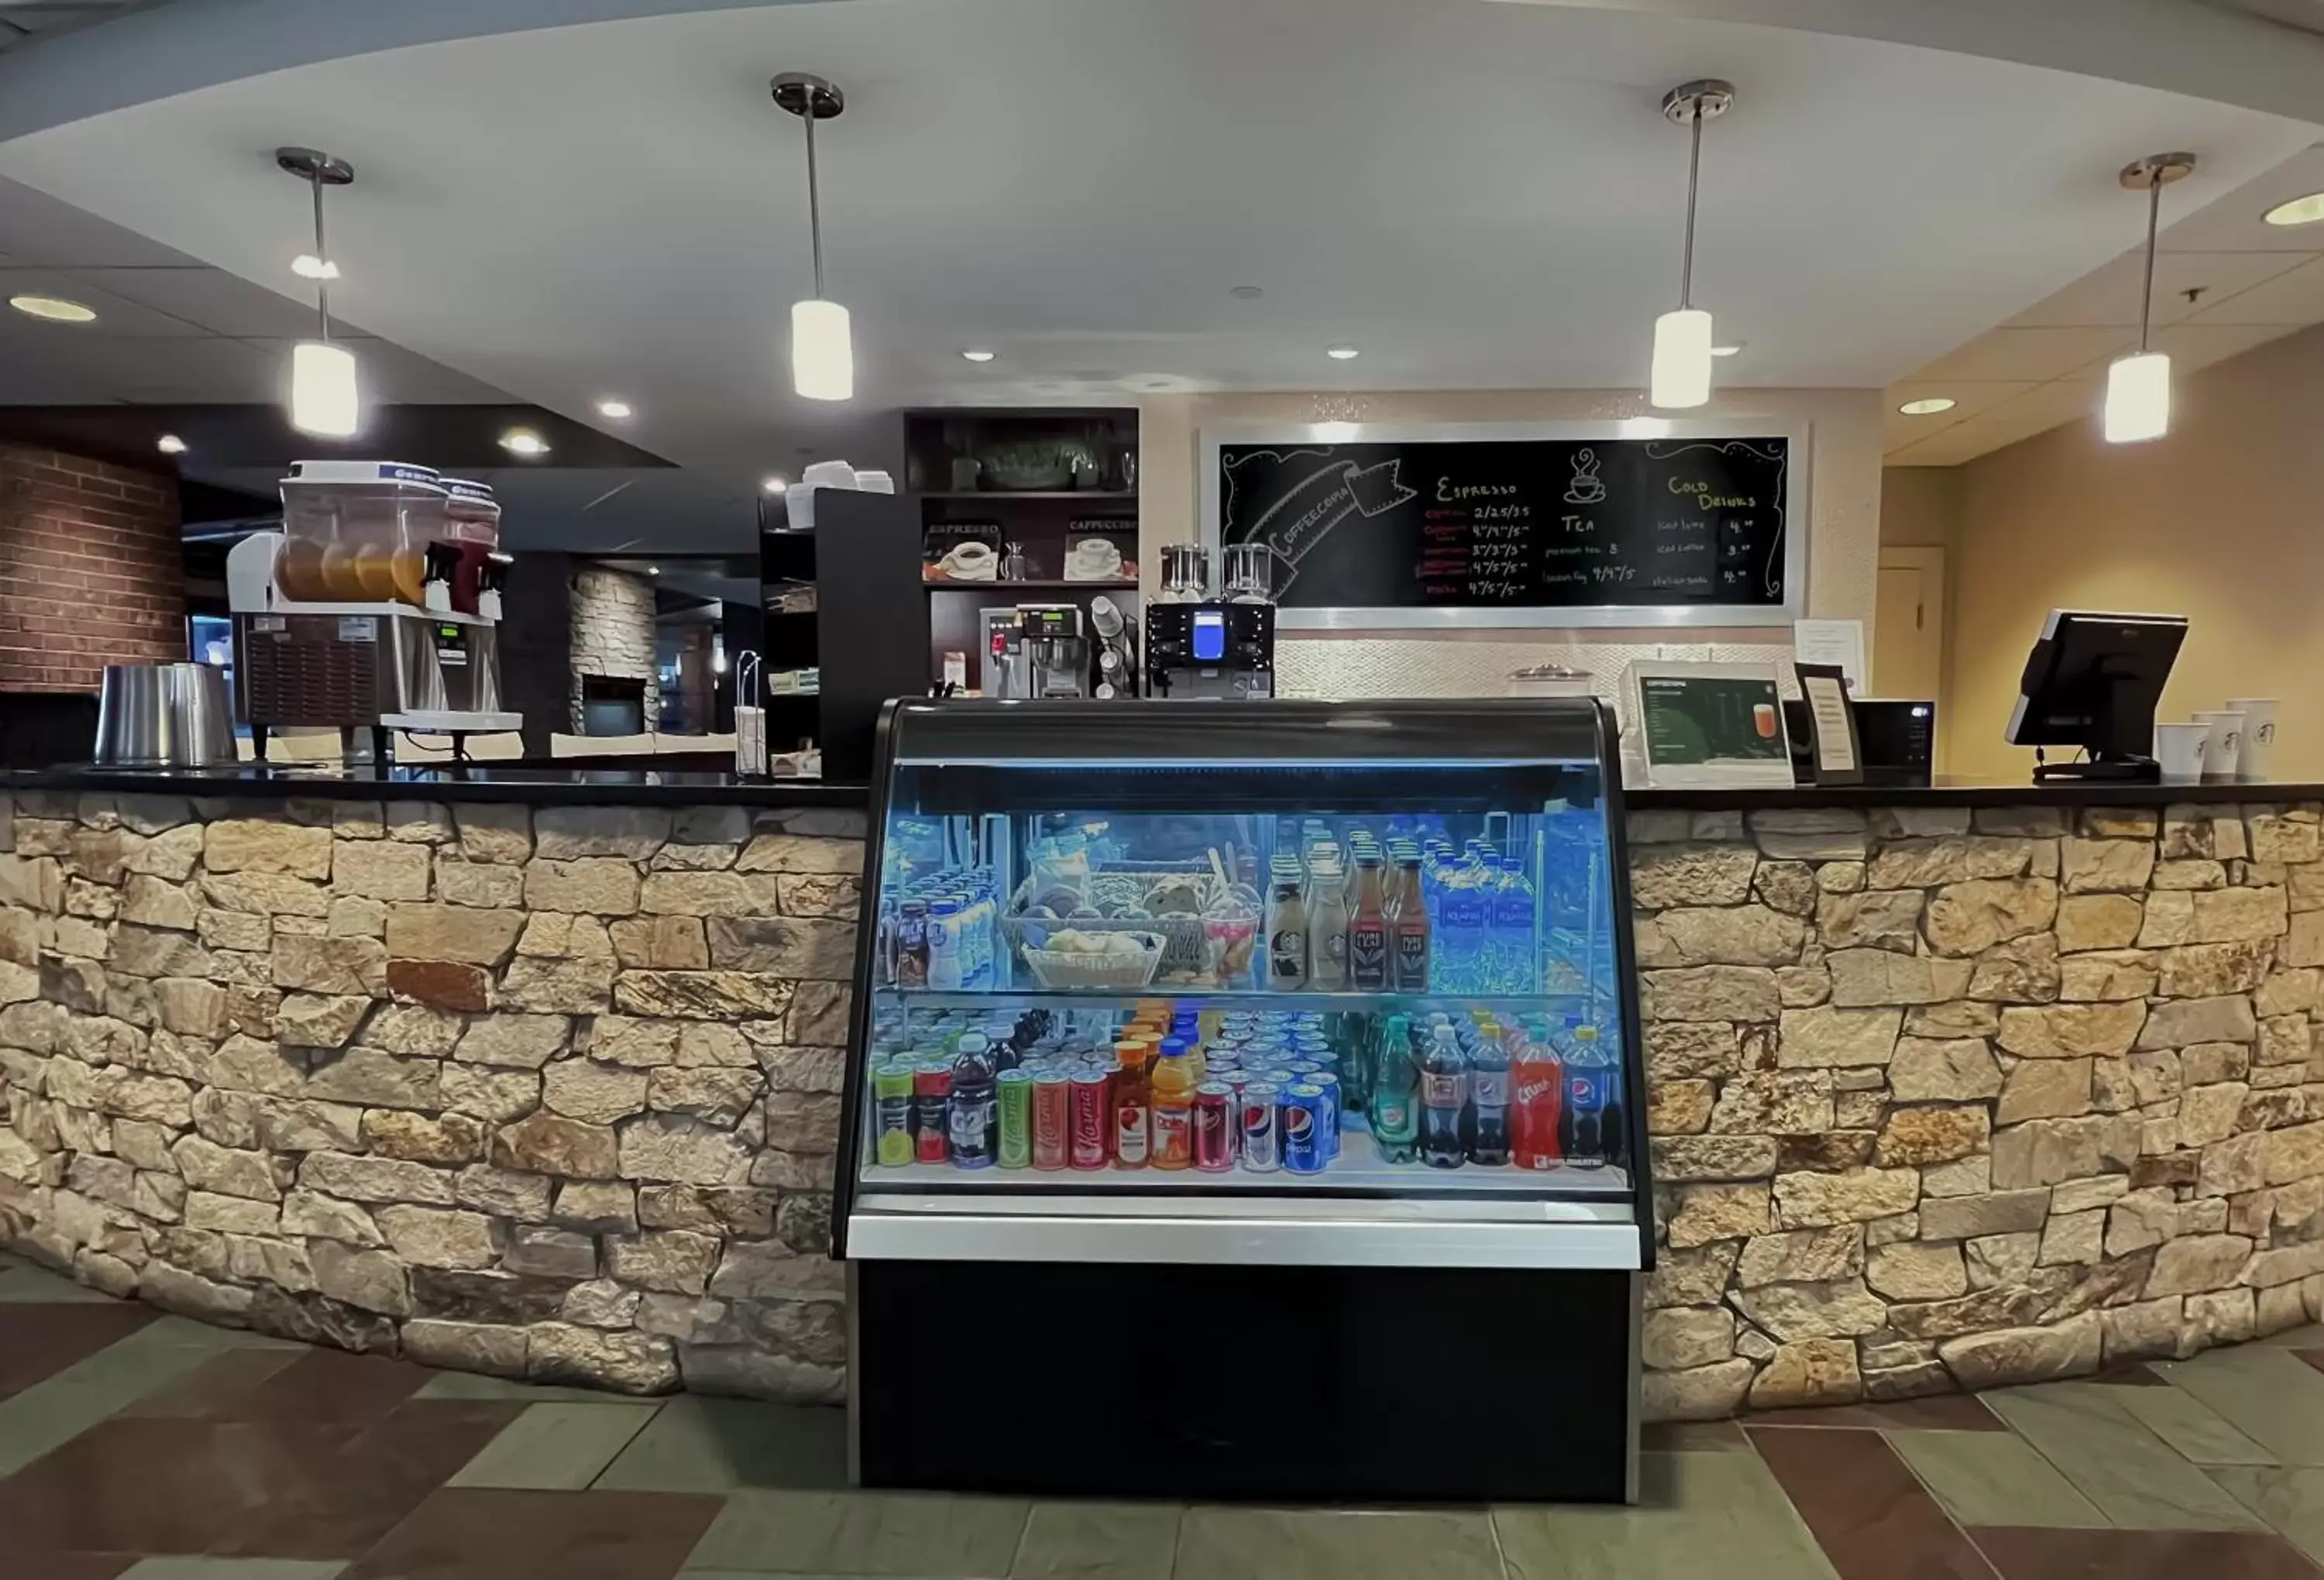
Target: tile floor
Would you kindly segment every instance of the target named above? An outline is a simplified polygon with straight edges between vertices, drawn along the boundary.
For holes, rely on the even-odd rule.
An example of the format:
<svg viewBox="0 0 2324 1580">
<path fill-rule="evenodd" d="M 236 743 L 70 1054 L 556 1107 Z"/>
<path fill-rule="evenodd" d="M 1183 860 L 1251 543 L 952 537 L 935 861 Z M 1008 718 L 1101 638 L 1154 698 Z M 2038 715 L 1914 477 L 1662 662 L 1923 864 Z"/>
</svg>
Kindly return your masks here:
<svg viewBox="0 0 2324 1580">
<path fill-rule="evenodd" d="M 641 1401 L 451 1373 L 208 1327 L 97 1296 L 0 1254 L 0 1580 L 741 1580 L 746 1576 L 905 1575 L 930 1580 L 1617 1580 L 1701 1575 L 1780 1580 L 2324 1580 L 2324 1327 L 2099 1378 L 1956 1398 L 1799 1411 L 1652 1432 L 1638 1508 L 1497 1507 L 1389 1511 L 1298 1510 L 859 1493 L 845 1489 L 844 1419 L 838 1412 L 703 1399 Z"/>
</svg>

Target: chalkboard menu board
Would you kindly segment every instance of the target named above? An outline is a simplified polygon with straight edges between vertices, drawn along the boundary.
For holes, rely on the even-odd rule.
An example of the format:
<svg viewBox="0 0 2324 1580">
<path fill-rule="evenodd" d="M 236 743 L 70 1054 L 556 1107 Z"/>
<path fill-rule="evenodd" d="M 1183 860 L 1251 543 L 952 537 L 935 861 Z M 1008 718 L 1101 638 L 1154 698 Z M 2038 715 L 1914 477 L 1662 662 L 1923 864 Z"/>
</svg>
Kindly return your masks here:
<svg viewBox="0 0 2324 1580">
<path fill-rule="evenodd" d="M 1497 611 L 1486 624 L 1562 623 L 1556 611 L 1679 611 L 1770 616 L 1798 602 L 1787 568 L 1786 511 L 1792 441 L 1787 436 L 1673 436 L 1662 438 L 1456 438 L 1335 444 L 1239 442 L 1217 445 L 1216 516 L 1221 544 L 1263 543 L 1277 551 L 1278 598 L 1291 625 L 1298 610 L 1374 611 L 1393 625 L 1395 611 Z"/>
</svg>

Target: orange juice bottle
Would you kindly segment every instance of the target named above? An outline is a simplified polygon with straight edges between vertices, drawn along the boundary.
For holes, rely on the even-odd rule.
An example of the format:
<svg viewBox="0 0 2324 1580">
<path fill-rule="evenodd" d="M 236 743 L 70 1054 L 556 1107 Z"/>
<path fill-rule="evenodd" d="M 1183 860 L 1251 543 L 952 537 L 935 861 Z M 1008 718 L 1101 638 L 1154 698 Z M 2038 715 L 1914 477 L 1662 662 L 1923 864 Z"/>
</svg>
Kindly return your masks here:
<svg viewBox="0 0 2324 1580">
<path fill-rule="evenodd" d="M 1151 1148 L 1150 1095 L 1148 1067 L 1151 1045 L 1139 1039 L 1123 1039 L 1114 1045 L 1119 1066 L 1111 1084 L 1111 1105 L 1113 1117 L 1112 1153 L 1117 1167 L 1141 1168 L 1149 1162 Z"/>
<path fill-rule="evenodd" d="M 1163 1042 L 1152 1068 L 1150 1081 L 1151 1138 L 1150 1161 L 1152 1167 L 1166 1170 L 1186 1170 L 1192 1163 L 1192 1106 L 1199 1078 L 1189 1062 L 1187 1043 L 1173 1036 Z"/>
</svg>

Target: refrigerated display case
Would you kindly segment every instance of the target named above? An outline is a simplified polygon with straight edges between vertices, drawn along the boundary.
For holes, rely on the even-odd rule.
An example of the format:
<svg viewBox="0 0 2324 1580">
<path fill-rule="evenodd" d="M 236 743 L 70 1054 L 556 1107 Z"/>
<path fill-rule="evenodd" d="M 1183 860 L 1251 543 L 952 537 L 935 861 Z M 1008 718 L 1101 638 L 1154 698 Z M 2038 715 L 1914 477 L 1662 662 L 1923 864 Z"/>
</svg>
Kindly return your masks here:
<svg viewBox="0 0 2324 1580">
<path fill-rule="evenodd" d="M 1625 1499 L 1635 1493 L 1639 1287 L 1652 1259 L 1652 1216 L 1616 742 L 1611 712 L 1591 699 L 1352 703 L 893 703 L 880 727 L 834 1241 L 851 1279 L 853 1442 L 864 1484 L 1175 1496 Z"/>
</svg>

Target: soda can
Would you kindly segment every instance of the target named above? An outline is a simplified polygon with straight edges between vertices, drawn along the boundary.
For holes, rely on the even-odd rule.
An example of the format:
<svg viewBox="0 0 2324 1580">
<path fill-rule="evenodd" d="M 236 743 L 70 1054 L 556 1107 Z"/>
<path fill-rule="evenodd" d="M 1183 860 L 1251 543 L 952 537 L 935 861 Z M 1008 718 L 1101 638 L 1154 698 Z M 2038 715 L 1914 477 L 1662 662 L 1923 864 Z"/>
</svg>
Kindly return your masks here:
<svg viewBox="0 0 2324 1580">
<path fill-rule="evenodd" d="M 940 1058 L 920 1061 L 913 1070 L 913 1096 L 916 1118 L 916 1158 L 918 1162 L 941 1163 L 949 1161 L 949 1106 L 951 1070 L 949 1063 Z"/>
<path fill-rule="evenodd" d="M 1001 1072 L 997 1079 L 999 1111 L 998 1164 L 1004 1169 L 1025 1168 L 1032 1162 L 1032 1135 L 1034 1077 L 1020 1068 Z"/>
<path fill-rule="evenodd" d="M 1075 1170 L 1100 1170 L 1106 1167 L 1111 1154 L 1110 1136 L 1112 1121 L 1109 1096 L 1111 1083 L 1102 1071 L 1083 1070 L 1074 1075 L 1069 1082 L 1070 1097 L 1068 1162 Z"/>
<path fill-rule="evenodd" d="M 876 1108 L 876 1160 L 883 1166 L 901 1166 L 913 1162 L 915 1152 L 913 1124 L 915 1116 L 914 1072 L 909 1065 L 890 1062 L 881 1064 L 874 1072 L 873 1083 Z"/>
<path fill-rule="evenodd" d="M 1283 1068 L 1294 1077 L 1296 1081 L 1305 1080 L 1322 1070 L 1323 1066 L 1314 1059 L 1301 1057 L 1286 1061 Z"/>
<path fill-rule="evenodd" d="M 1236 1100 L 1231 1084 L 1212 1079 L 1198 1087 L 1193 1100 L 1192 1120 L 1194 1167 L 1205 1171 L 1228 1171 L 1234 1167 L 1236 1159 L 1236 1137 L 1239 1127 Z"/>
<path fill-rule="evenodd" d="M 1336 1158 L 1340 1152 L 1341 1089 L 1337 1076 L 1329 1072 L 1320 1072 L 1306 1079 L 1307 1082 L 1318 1088 L 1325 1100 L 1325 1136 L 1328 1158 Z"/>
<path fill-rule="evenodd" d="M 1281 1163 L 1286 1171 L 1306 1174 L 1321 1173 L 1330 1162 L 1324 1108 L 1328 1100 L 1319 1087 L 1301 1082 L 1285 1089 L 1278 1103 Z"/>
<path fill-rule="evenodd" d="M 1301 1078 L 1279 1063 L 1258 1071 L 1258 1079 L 1272 1084 L 1281 1089 L 1286 1089 Z"/>
<path fill-rule="evenodd" d="M 1250 1171 L 1276 1171 L 1281 1166 L 1280 1129 L 1277 1108 L 1280 1089 L 1267 1082 L 1252 1081 L 1241 1087 L 1237 1098 L 1240 1114 L 1241 1166 Z"/>
<path fill-rule="evenodd" d="M 1032 1164 L 1037 1170 L 1054 1171 L 1066 1169 L 1070 1159 L 1071 1105 L 1069 1077 L 1065 1071 L 1052 1068 L 1036 1075 L 1033 1083 Z"/>
</svg>

